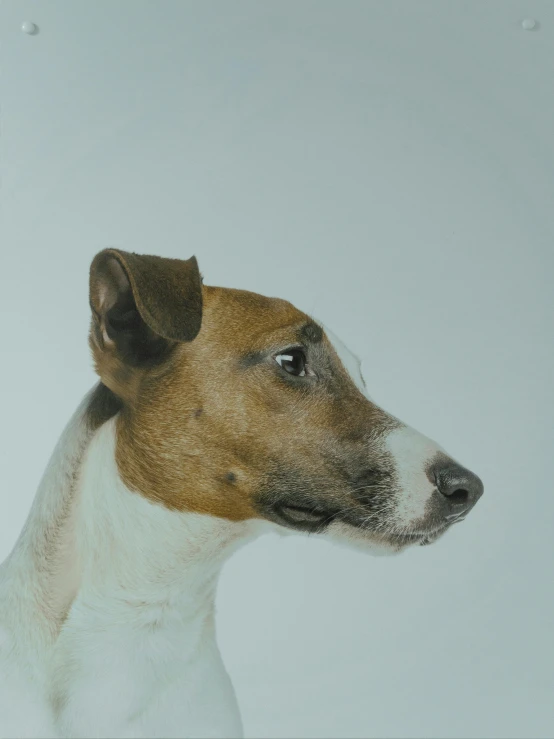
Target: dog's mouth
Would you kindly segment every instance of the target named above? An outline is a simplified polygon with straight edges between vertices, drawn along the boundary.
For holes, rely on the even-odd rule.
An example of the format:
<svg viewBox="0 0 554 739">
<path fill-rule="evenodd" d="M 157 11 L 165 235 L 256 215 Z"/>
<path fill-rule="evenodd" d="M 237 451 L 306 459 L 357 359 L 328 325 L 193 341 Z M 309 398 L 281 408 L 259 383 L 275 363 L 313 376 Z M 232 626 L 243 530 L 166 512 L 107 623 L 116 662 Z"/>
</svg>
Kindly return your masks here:
<svg viewBox="0 0 554 739">
<path fill-rule="evenodd" d="M 370 534 L 371 530 L 367 523 L 367 519 L 355 520 L 352 516 L 342 517 L 340 509 L 325 508 L 311 504 L 302 505 L 280 502 L 273 506 L 273 516 L 282 525 L 299 530 L 316 533 L 324 531 L 333 521 L 342 521 L 355 528 Z M 455 523 L 463 521 L 463 516 L 456 519 L 442 522 L 429 529 L 384 534 L 383 538 L 391 544 L 398 546 L 416 545 L 425 546 L 433 543 L 439 538 Z"/>
<path fill-rule="evenodd" d="M 273 508 L 274 513 L 287 526 L 304 530 L 316 532 L 323 529 L 337 517 L 338 511 L 309 505 L 293 505 L 282 503 L 278 503 Z"/>
</svg>

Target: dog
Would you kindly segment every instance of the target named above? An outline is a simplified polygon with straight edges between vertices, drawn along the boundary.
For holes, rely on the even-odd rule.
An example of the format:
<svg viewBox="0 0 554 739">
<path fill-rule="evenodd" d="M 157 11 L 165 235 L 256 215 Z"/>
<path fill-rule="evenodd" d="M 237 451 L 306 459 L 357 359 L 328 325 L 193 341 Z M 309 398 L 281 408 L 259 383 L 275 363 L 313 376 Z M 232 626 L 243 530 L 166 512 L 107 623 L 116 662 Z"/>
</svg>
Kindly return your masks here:
<svg viewBox="0 0 554 739">
<path fill-rule="evenodd" d="M 225 560 L 240 546 L 268 530 L 316 534 L 374 553 L 396 553 L 410 546 L 431 544 L 465 517 L 483 493 L 482 481 L 432 441 L 381 409 L 368 397 L 357 359 L 330 331 L 286 301 L 239 290 L 204 285 L 195 256 L 185 261 L 106 249 L 95 256 L 90 267 L 90 346 L 99 382 L 82 401 L 55 448 L 22 531 L 12 551 L 0 568 L 0 737 L 241 737 L 242 725 L 233 688 L 218 651 L 214 623 L 214 602 L 218 575 Z"/>
</svg>

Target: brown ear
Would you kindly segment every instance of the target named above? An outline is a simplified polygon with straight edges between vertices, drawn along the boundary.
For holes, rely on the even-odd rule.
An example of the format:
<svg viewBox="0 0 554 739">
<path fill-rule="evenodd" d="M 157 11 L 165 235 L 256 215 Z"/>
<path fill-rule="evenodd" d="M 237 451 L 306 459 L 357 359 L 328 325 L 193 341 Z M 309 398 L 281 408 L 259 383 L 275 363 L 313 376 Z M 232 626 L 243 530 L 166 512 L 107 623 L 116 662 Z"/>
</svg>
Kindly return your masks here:
<svg viewBox="0 0 554 739">
<path fill-rule="evenodd" d="M 114 249 L 105 249 L 96 255 L 92 262 L 90 270 L 90 303 L 93 314 L 91 337 L 94 350 L 107 351 L 121 362 L 134 367 L 159 362 L 176 343 L 193 340 L 199 332 L 202 318 L 202 282 L 195 257 L 183 260 L 136 254 Z"/>
</svg>

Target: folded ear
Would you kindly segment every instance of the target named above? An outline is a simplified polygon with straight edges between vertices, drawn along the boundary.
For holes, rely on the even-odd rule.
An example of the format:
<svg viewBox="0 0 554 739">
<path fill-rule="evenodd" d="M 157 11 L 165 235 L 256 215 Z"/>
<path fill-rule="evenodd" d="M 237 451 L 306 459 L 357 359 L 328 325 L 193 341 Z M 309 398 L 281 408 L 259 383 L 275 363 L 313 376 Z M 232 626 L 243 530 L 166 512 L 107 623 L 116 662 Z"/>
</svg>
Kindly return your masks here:
<svg viewBox="0 0 554 739">
<path fill-rule="evenodd" d="M 195 257 L 183 260 L 136 254 L 114 249 L 106 249 L 96 255 L 90 267 L 90 303 L 93 314 L 91 344 L 98 364 L 98 353 L 108 353 L 121 364 L 134 367 L 159 363 L 176 342 L 192 341 L 199 332 L 202 318 L 202 282 Z"/>
</svg>

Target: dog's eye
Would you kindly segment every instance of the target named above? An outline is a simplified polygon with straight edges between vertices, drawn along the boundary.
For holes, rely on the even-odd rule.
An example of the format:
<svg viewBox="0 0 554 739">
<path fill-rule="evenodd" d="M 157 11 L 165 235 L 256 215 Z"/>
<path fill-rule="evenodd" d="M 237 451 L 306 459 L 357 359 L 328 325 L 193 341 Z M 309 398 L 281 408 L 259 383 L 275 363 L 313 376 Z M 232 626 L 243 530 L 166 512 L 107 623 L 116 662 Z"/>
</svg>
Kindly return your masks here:
<svg viewBox="0 0 554 739">
<path fill-rule="evenodd" d="M 295 376 L 306 376 L 306 358 L 304 352 L 299 349 L 290 349 L 283 353 L 275 356 L 275 359 L 280 366 L 288 373 Z"/>
</svg>

